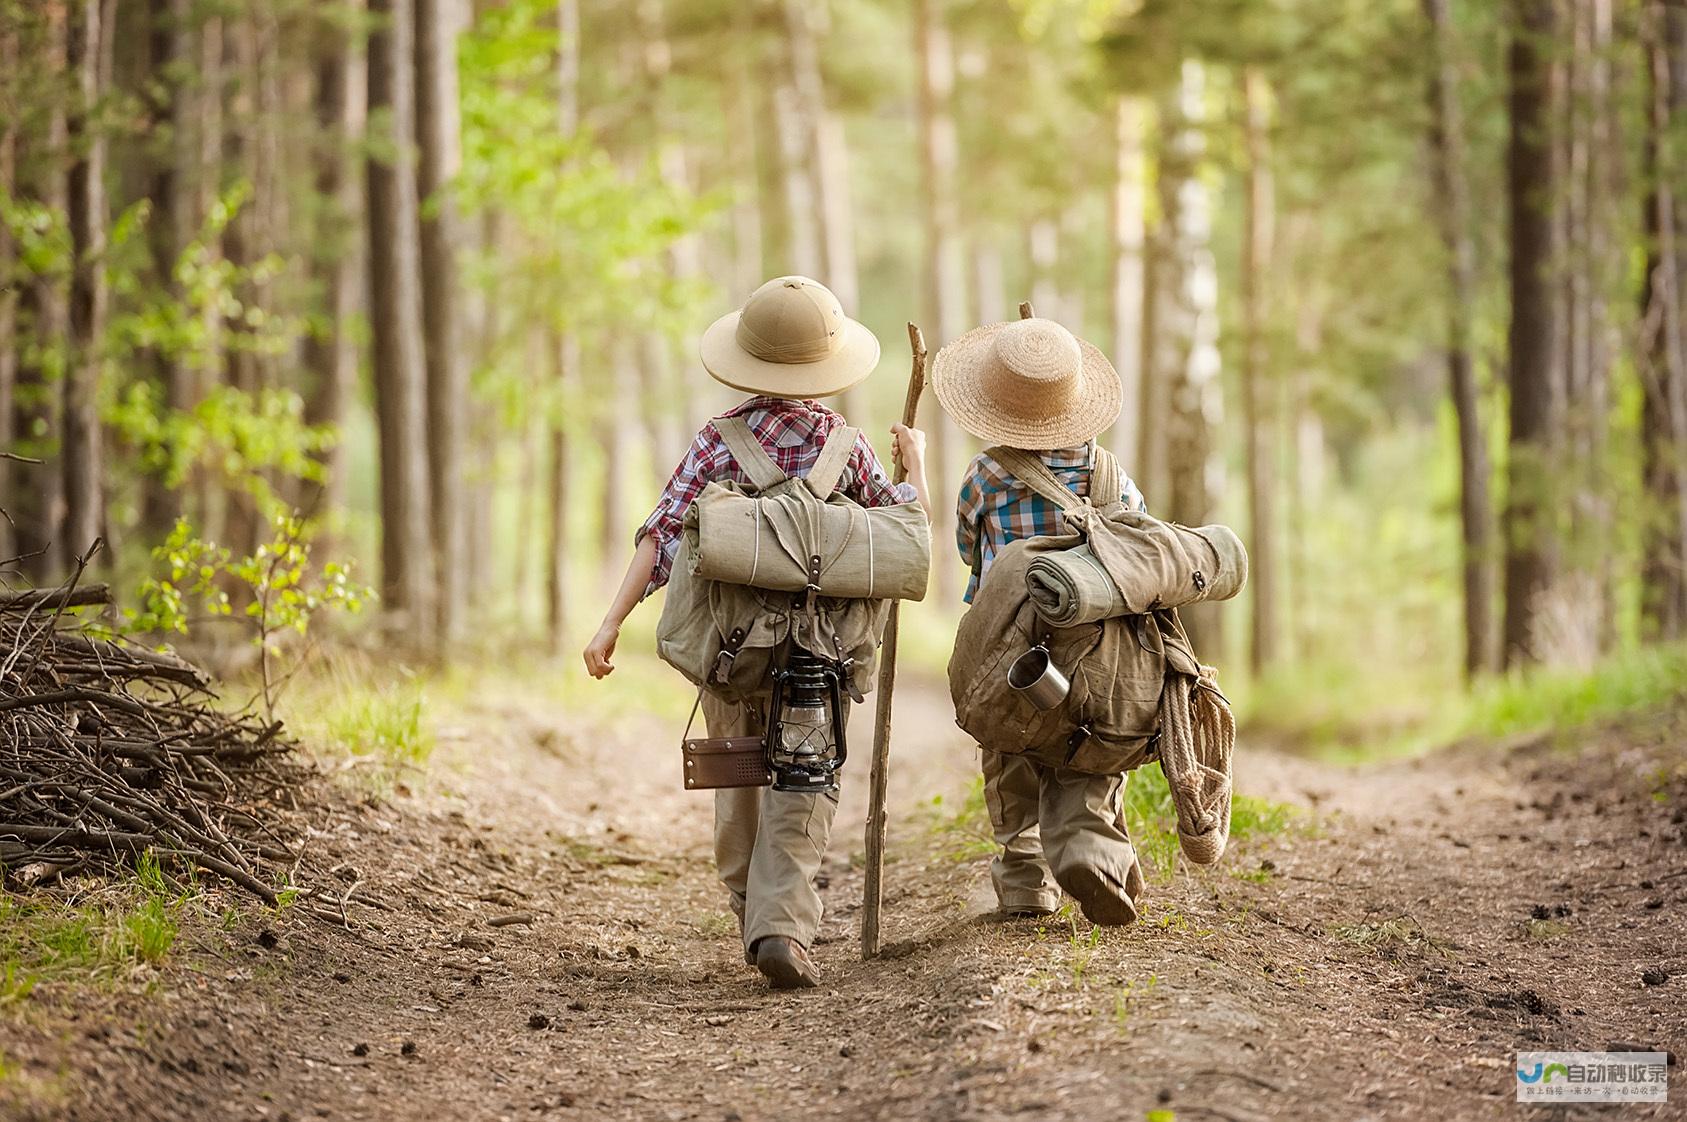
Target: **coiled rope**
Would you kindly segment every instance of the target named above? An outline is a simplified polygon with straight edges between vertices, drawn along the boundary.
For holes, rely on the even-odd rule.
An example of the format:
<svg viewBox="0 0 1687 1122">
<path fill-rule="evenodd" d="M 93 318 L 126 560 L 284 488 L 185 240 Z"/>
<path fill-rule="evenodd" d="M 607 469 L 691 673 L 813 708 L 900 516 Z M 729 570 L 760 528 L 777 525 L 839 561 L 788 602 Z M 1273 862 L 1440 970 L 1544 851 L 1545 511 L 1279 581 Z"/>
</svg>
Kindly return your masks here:
<svg viewBox="0 0 1687 1122">
<path fill-rule="evenodd" d="M 1179 843 L 1184 854 L 1193 864 L 1208 865 L 1217 861 L 1226 848 L 1229 834 L 1232 791 L 1231 769 L 1235 743 L 1235 721 L 1229 705 L 1217 688 L 1215 668 L 1203 666 L 1201 678 L 1174 672 L 1168 674 L 1161 704 L 1164 735 L 1161 751 L 1161 766 L 1173 791 L 1173 802 L 1177 811 Z"/>
</svg>

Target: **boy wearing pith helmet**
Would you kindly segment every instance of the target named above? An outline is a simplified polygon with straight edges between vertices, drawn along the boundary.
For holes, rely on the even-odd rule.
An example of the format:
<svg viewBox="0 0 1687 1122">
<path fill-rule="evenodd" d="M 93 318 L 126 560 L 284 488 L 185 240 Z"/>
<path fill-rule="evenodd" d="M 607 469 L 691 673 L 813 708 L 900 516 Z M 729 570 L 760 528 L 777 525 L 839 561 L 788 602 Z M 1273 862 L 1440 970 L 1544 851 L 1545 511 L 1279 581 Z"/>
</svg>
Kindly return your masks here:
<svg viewBox="0 0 1687 1122">
<path fill-rule="evenodd" d="M 1097 436 L 1115 422 L 1122 405 L 1121 378 L 1101 351 L 1050 319 L 1028 318 L 976 328 L 940 350 L 933 365 L 933 386 L 940 403 L 962 428 L 992 446 L 971 461 L 957 500 L 957 545 L 971 572 L 964 598 L 970 605 L 994 559 L 1012 541 L 1060 532 L 1063 510 L 1000 462 L 1017 457 L 1000 448 L 1028 453 L 1079 500 L 1106 492 L 1138 511 L 1147 507 L 1138 489 L 1111 456 L 1098 456 Z M 1134 922 L 1143 876 L 1121 812 L 1125 775 L 1100 775 L 1054 766 L 1024 756 L 985 750 L 982 759 L 986 801 L 999 851 L 992 863 L 992 878 L 1002 912 L 1019 916 L 1047 915 L 1058 907 L 1062 888 L 1075 898 L 1091 922 L 1114 925 Z M 1118 478 L 1100 481 L 1095 474 L 1104 463 Z"/>
<path fill-rule="evenodd" d="M 641 600 L 668 582 L 679 549 L 686 510 L 711 481 L 752 484 L 752 472 L 737 461 L 718 423 L 734 417 L 733 432 L 748 431 L 777 469 L 792 478 L 805 477 L 815 467 L 831 433 L 846 422 L 816 399 L 839 394 L 865 379 L 878 364 L 880 343 L 866 327 L 846 316 L 835 296 L 820 283 L 798 275 L 773 279 L 756 290 L 741 309 L 719 319 L 705 331 L 699 347 L 704 368 L 714 379 L 753 396 L 704 426 L 677 467 L 652 512 L 636 533 L 633 559 L 600 628 L 583 653 L 588 672 L 599 679 L 609 674 L 622 623 Z M 815 882 L 827 846 L 838 794 L 737 787 L 716 791 L 715 853 L 718 870 L 741 926 L 745 955 L 778 989 L 814 986 L 819 975 L 808 953 L 822 912 Z M 866 438 L 858 435 L 837 486 L 864 508 L 917 501 L 929 512 L 923 464 L 924 434 L 898 424 L 891 429 L 897 456 L 908 471 L 909 483 L 892 485 Z M 705 691 L 701 704 L 712 738 L 752 734 L 760 717 L 753 705 L 730 703 Z"/>
</svg>

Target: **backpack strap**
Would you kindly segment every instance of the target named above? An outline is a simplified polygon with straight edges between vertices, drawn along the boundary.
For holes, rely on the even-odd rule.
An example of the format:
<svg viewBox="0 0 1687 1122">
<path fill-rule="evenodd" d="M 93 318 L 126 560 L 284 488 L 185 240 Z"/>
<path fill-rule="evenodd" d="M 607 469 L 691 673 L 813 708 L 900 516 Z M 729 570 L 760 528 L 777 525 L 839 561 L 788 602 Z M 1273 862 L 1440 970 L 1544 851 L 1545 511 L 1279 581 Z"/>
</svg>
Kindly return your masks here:
<svg viewBox="0 0 1687 1122">
<path fill-rule="evenodd" d="M 1039 495 L 1057 505 L 1064 513 L 1083 508 L 1084 502 L 1062 483 L 1039 457 L 1032 453 L 1003 446 L 988 448 L 986 453 Z"/>
<path fill-rule="evenodd" d="M 744 419 L 738 416 L 716 418 L 713 425 L 741 469 L 748 475 L 753 486 L 760 490 L 765 490 L 785 481 L 788 477 L 771 459 Z"/>
<path fill-rule="evenodd" d="M 1123 497 L 1121 485 L 1121 469 L 1116 457 L 1106 449 L 1097 444 L 1092 461 L 1089 492 L 1091 503 L 1097 507 L 1104 507 L 1121 501 Z"/>
<path fill-rule="evenodd" d="M 859 429 L 847 426 L 840 426 L 832 430 L 817 460 L 805 478 L 808 486 L 819 499 L 825 500 L 836 490 L 853 452 L 860 433 Z"/>
</svg>

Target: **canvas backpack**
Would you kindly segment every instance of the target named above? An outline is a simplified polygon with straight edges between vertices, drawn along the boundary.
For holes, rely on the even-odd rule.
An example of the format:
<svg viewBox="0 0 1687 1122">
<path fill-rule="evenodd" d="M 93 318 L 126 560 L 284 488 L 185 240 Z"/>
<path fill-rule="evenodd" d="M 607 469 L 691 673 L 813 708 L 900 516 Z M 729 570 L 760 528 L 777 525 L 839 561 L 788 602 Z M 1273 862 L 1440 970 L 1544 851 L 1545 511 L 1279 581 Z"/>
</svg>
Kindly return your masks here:
<svg viewBox="0 0 1687 1122">
<path fill-rule="evenodd" d="M 1151 527 L 1121 502 L 1117 461 L 1104 449 L 1096 449 L 1088 500 L 1073 495 L 1034 454 L 996 447 L 988 453 L 1039 495 L 1058 505 L 1067 516 L 1062 532 L 1013 541 L 996 556 L 959 627 L 948 676 L 958 724 L 987 751 L 1024 756 L 1043 764 L 1094 774 L 1119 774 L 1159 758 L 1171 786 L 1184 852 L 1198 864 L 1217 860 L 1228 834 L 1230 789 L 1229 758 L 1234 729 L 1211 669 L 1200 664 L 1173 605 L 1066 627 L 1053 627 L 1038 612 L 1028 590 L 1027 570 L 1040 558 L 1083 547 L 1095 533 L 1129 535 L 1134 557 L 1161 555 L 1150 568 L 1167 582 L 1150 600 L 1165 605 L 1234 594 L 1246 572 L 1213 581 L 1191 570 L 1175 535 L 1157 534 L 1163 523 Z M 1008 684 L 1008 667 L 1038 644 L 1047 645 L 1052 662 L 1072 683 L 1066 698 L 1052 710 L 1040 710 Z"/>
<path fill-rule="evenodd" d="M 790 478 L 773 462 L 741 417 L 717 419 L 715 426 L 738 465 L 752 482 L 746 487 L 734 481 L 713 481 L 688 509 L 657 632 L 658 655 L 695 684 L 728 701 L 748 701 L 764 696 L 771 687 L 771 675 L 793 643 L 846 666 L 846 683 L 857 700 L 872 689 L 878 645 L 888 616 L 889 600 L 836 597 L 809 591 L 774 590 L 700 576 L 696 559 L 702 547 L 700 528 L 703 504 L 727 493 L 779 499 L 794 507 L 852 502 L 836 490 L 859 432 L 843 425 L 833 430 L 807 478 Z"/>
</svg>

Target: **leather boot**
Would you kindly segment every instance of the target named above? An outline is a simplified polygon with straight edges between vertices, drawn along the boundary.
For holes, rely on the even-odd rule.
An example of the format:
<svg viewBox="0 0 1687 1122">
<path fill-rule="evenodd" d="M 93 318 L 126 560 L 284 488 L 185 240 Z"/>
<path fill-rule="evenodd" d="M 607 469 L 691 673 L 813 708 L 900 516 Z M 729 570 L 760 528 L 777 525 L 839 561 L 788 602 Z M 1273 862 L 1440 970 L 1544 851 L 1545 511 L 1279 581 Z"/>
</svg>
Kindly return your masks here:
<svg viewBox="0 0 1687 1122">
<path fill-rule="evenodd" d="M 1082 864 L 1056 874 L 1056 880 L 1079 904 L 1083 914 L 1093 924 L 1108 926 L 1126 926 L 1139 919 L 1135 899 L 1141 895 L 1144 885 L 1139 863 L 1133 859 L 1124 884 L 1119 883 L 1110 872 L 1089 864 Z"/>
<path fill-rule="evenodd" d="M 819 973 L 804 947 L 794 939 L 784 936 L 767 936 L 757 941 L 755 949 L 755 964 L 758 970 L 769 979 L 771 988 L 776 989 L 812 988 L 818 984 Z"/>
</svg>

